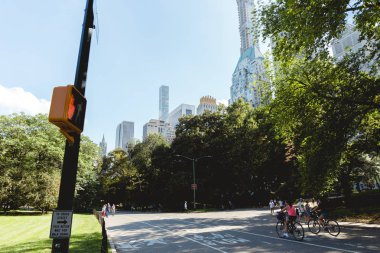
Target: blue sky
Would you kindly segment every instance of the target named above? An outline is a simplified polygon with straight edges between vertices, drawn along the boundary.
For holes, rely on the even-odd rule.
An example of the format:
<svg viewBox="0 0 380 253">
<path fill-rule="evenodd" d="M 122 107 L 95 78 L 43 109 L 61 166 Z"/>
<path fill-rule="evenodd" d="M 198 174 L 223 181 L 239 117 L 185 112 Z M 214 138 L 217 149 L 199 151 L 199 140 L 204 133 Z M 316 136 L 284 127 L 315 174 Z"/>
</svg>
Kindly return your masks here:
<svg viewBox="0 0 380 253">
<path fill-rule="evenodd" d="M 170 85 L 170 111 L 183 102 L 197 106 L 201 96 L 210 95 L 225 102 L 229 97 L 229 90 L 232 74 L 239 57 L 240 45 L 238 26 L 238 16 L 236 0 L 97 0 L 100 33 L 99 42 L 93 37 L 89 66 L 86 96 L 88 102 L 84 134 L 90 137 L 95 143 L 99 143 L 104 133 L 108 146 L 108 151 L 114 148 L 116 127 L 122 120 L 135 121 L 135 137 L 141 139 L 143 126 L 149 119 L 158 117 L 158 90 L 160 85 Z M 73 83 L 74 79 L 85 4 L 86 0 L 37 0 L 33 1 L 19 0 L 2 0 L 0 11 L 0 114 L 23 111 L 27 113 L 48 112 L 53 87 Z"/>
</svg>

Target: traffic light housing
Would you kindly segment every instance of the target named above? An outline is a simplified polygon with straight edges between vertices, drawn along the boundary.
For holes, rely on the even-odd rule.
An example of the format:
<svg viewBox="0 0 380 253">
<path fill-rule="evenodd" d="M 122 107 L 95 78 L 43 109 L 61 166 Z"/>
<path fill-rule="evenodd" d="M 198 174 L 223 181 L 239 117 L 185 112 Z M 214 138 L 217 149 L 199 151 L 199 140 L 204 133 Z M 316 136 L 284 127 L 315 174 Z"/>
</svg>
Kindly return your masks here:
<svg viewBox="0 0 380 253">
<path fill-rule="evenodd" d="M 70 140 L 70 137 L 72 133 L 80 134 L 83 130 L 85 116 L 86 106 L 86 98 L 72 85 L 68 85 L 66 86 L 60 86 L 54 88 L 53 93 L 49 115 L 49 121 L 60 128 L 61 132 Z"/>
</svg>

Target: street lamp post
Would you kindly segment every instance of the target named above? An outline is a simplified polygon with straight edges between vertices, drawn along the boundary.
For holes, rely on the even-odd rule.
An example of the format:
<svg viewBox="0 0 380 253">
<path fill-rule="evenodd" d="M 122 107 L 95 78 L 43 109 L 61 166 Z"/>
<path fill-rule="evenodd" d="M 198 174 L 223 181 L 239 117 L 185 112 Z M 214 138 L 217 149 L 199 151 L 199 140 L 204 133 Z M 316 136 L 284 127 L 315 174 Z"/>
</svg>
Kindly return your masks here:
<svg viewBox="0 0 380 253">
<path fill-rule="evenodd" d="M 182 155 L 178 154 L 175 156 L 179 157 L 183 157 L 184 158 L 192 161 L 193 169 L 193 185 L 195 186 L 196 182 L 195 169 L 195 162 L 203 158 L 210 158 L 213 156 L 204 156 L 196 158 L 192 158 Z M 196 208 L 196 187 L 194 187 L 193 188 L 193 206 L 195 210 Z"/>
</svg>

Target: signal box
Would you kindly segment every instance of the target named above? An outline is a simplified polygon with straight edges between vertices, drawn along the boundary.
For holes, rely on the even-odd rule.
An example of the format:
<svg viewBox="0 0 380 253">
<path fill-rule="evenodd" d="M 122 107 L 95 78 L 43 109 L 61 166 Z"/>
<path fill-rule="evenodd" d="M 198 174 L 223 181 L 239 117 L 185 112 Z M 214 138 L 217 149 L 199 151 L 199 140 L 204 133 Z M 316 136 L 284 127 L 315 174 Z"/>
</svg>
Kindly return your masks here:
<svg viewBox="0 0 380 253">
<path fill-rule="evenodd" d="M 62 133 L 70 140 L 72 139 L 70 133 L 75 133 L 80 134 L 83 130 L 86 107 L 86 98 L 72 85 L 65 86 L 54 87 L 50 110 L 49 117 L 49 121 L 60 128 Z"/>
</svg>

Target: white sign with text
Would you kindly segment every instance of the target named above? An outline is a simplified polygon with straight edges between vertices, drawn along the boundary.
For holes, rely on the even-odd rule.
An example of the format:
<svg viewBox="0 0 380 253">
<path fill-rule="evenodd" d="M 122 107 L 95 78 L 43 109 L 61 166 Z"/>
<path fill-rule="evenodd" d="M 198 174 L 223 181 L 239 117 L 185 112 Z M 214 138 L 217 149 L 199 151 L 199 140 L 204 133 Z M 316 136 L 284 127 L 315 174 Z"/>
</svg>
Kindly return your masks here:
<svg viewBox="0 0 380 253">
<path fill-rule="evenodd" d="M 70 238 L 71 232 L 72 218 L 73 212 L 70 210 L 67 211 L 63 210 L 54 210 L 53 212 L 51 226 L 50 234 L 50 238 Z"/>
</svg>

